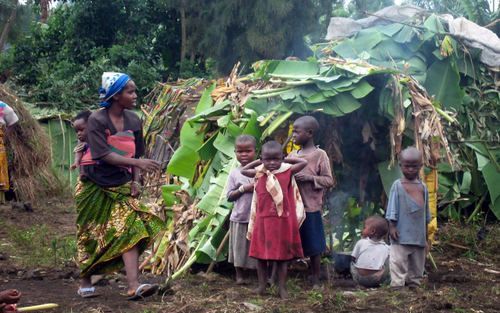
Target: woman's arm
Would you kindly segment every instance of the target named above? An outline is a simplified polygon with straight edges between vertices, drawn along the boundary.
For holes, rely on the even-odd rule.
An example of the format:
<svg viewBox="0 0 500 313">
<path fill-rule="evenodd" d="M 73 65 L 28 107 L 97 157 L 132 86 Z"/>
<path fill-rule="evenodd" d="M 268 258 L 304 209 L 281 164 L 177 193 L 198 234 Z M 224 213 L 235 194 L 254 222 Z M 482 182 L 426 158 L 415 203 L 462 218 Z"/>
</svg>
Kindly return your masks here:
<svg viewBox="0 0 500 313">
<path fill-rule="evenodd" d="M 299 158 L 288 157 L 290 158 L 284 158 L 284 162 L 291 164 L 292 164 L 291 170 L 293 174 L 300 172 L 301 170 L 307 166 L 307 161 L 303 159 Z"/>
<path fill-rule="evenodd" d="M 255 177 L 256 173 L 255 167 L 256 167 L 262 164 L 261 160 L 259 159 L 256 160 L 251 162 L 242 168 L 241 173 L 246 176 L 249 177 Z"/>
<path fill-rule="evenodd" d="M 124 157 L 114 152 L 111 152 L 100 159 L 109 164 L 116 166 L 129 166 L 136 167 L 142 170 L 150 172 L 151 171 L 155 171 L 160 169 L 160 163 L 154 160 L 148 159 L 142 159 L 130 158 Z"/>
</svg>

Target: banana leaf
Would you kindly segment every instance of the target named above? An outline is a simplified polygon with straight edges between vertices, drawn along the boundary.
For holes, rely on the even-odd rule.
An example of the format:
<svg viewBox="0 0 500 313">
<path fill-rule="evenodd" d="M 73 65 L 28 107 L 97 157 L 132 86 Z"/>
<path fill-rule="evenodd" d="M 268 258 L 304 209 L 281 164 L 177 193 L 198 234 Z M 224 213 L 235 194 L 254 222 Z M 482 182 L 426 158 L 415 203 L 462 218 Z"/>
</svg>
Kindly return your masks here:
<svg viewBox="0 0 500 313">
<path fill-rule="evenodd" d="M 205 135 L 202 129 L 202 125 L 195 123 L 184 123 L 181 130 L 180 137 L 180 147 L 175 152 L 167 167 L 167 172 L 171 174 L 187 178 L 191 180 L 193 179 L 196 172 L 196 168 L 195 164 L 201 159 L 197 152 L 203 144 L 203 140 Z M 215 88 L 215 84 L 205 90 L 196 108 L 195 113 L 198 114 L 211 108 L 212 104 L 211 93 Z"/>
<path fill-rule="evenodd" d="M 460 82 L 460 78 L 458 70 L 449 60 L 444 60 L 442 61 L 437 61 L 432 64 L 427 73 L 427 77 L 424 85 L 428 91 L 429 95 L 434 96 L 436 100 L 443 104 L 445 107 L 452 108 L 459 110 L 463 101 L 464 93 L 459 84 Z"/>
</svg>

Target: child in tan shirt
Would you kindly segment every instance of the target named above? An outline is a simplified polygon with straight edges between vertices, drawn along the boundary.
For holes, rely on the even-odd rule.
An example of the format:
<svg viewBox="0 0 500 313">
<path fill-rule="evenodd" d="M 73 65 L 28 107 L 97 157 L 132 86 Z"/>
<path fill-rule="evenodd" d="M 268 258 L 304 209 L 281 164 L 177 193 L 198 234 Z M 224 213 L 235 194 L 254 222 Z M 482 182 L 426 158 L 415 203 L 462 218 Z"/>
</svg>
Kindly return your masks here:
<svg viewBox="0 0 500 313">
<path fill-rule="evenodd" d="M 319 129 L 319 124 L 315 118 L 311 116 L 302 116 L 295 121 L 293 125 L 293 139 L 295 143 L 301 146 L 300 150 L 291 152 L 289 157 L 301 158 L 307 160 L 307 166 L 300 172 L 295 175 L 299 190 L 304 203 L 306 214 L 306 218 L 300 229 L 301 238 L 304 255 L 309 256 L 311 260 L 312 276 L 312 282 L 315 287 L 319 286 L 320 266 L 320 259 L 321 255 L 326 249 L 326 243 L 321 211 L 323 206 L 323 197 L 326 189 L 333 187 L 334 183 L 329 159 L 325 151 L 314 145 L 314 133 Z"/>
</svg>

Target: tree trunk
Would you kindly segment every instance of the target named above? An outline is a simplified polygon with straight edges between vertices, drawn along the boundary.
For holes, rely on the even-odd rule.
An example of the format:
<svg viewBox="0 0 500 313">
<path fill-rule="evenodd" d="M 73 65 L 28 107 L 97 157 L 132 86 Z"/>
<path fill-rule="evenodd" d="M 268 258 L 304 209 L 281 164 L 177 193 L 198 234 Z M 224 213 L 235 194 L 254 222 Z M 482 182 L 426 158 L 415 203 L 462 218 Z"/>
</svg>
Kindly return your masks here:
<svg viewBox="0 0 500 313">
<path fill-rule="evenodd" d="M 14 6 L 10 15 L 8 19 L 5 24 L 4 28 L 0 36 L 0 53 L 2 52 L 5 44 L 7 40 L 11 28 L 13 23 L 14 23 L 16 16 L 18 2 L 19 1 L 15 0 L 13 2 Z"/>
<path fill-rule="evenodd" d="M 48 16 L 48 9 L 50 2 L 50 0 L 41 0 L 40 3 L 41 16 L 40 17 L 40 22 L 45 23 L 47 22 Z"/>
<path fill-rule="evenodd" d="M 185 13 L 186 6 L 186 2 L 182 0 L 181 5 L 180 11 L 181 19 L 181 52 L 180 59 L 181 63 L 185 60 L 185 56 L 187 52 L 187 34 L 186 15 L 186 11 Z"/>
</svg>

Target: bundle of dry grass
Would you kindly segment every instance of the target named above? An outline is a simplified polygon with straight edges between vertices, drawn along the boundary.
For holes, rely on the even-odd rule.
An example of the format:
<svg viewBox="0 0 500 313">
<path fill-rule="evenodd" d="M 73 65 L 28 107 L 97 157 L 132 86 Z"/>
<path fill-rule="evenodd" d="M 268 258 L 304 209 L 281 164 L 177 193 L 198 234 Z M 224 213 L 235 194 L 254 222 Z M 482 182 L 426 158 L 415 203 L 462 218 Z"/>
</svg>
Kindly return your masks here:
<svg viewBox="0 0 500 313">
<path fill-rule="evenodd" d="M 0 100 L 11 106 L 20 119 L 7 139 L 7 151 L 9 155 L 9 168 L 11 184 L 18 200 L 35 202 L 42 196 L 51 196 L 60 194 L 64 188 L 62 183 L 55 174 L 51 166 L 50 141 L 48 136 L 40 125 L 23 105 L 21 100 L 11 91 L 0 83 Z"/>
</svg>

